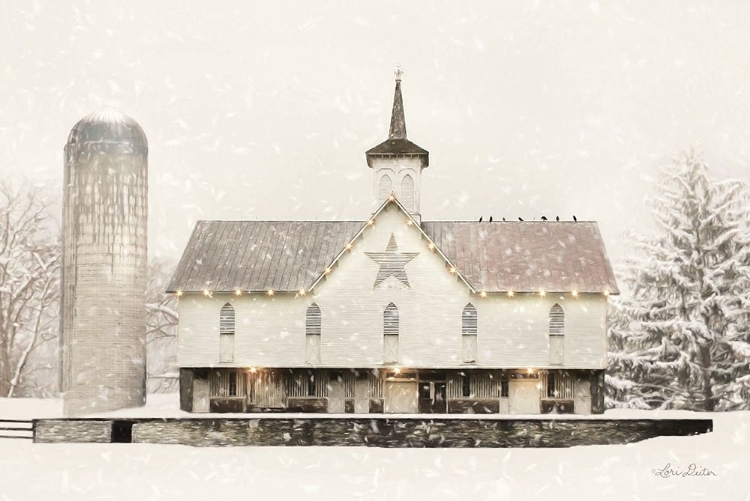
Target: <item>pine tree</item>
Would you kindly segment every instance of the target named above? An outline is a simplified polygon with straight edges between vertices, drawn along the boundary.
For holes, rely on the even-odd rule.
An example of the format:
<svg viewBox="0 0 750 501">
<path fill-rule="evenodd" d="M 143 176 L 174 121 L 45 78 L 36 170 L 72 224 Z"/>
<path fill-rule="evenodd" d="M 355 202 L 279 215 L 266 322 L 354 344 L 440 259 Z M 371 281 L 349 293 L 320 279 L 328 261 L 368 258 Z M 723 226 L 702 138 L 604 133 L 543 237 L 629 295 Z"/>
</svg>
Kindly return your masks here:
<svg viewBox="0 0 750 501">
<path fill-rule="evenodd" d="M 686 153 L 667 170 L 651 204 L 657 227 L 657 235 L 638 239 L 638 246 L 641 256 L 625 264 L 619 278 L 627 293 L 612 303 L 609 336 L 610 351 L 607 395 L 611 404 L 642 408 L 678 408 L 710 411 L 719 410 L 750 409 L 750 237 L 747 196 L 743 184 L 737 181 L 716 182 L 709 178 L 706 165 L 693 153 Z"/>
</svg>

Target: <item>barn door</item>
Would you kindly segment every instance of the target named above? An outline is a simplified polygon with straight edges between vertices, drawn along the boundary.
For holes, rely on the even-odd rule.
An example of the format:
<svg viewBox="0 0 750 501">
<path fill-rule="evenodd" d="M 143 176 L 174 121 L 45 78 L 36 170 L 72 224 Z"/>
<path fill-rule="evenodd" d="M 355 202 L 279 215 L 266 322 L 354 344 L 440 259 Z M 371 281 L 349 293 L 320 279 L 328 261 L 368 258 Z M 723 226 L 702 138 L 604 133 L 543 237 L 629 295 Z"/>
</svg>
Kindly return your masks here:
<svg viewBox="0 0 750 501">
<path fill-rule="evenodd" d="M 209 412 L 210 408 L 210 388 L 208 379 L 200 380 L 196 378 L 193 382 L 193 406 L 192 408 L 193 412 Z"/>
<path fill-rule="evenodd" d="M 418 386 L 416 381 L 387 381 L 385 384 L 385 406 L 384 411 L 387 413 L 418 413 Z"/>
<path fill-rule="evenodd" d="M 328 390 L 329 392 L 328 413 L 339 413 L 343 414 L 345 411 L 345 398 L 343 381 L 336 379 L 329 381 L 329 386 Z"/>
<path fill-rule="evenodd" d="M 355 400 L 354 405 L 355 407 L 354 412 L 359 414 L 361 413 L 369 413 L 369 380 L 360 378 L 355 381 Z"/>
<path fill-rule="evenodd" d="M 509 383 L 510 389 L 509 405 L 511 414 L 536 414 L 540 413 L 540 399 L 536 381 L 518 380 L 514 380 Z"/>
<path fill-rule="evenodd" d="M 588 380 L 582 379 L 577 379 L 576 382 L 574 402 L 574 413 L 579 414 L 591 414 L 591 395 L 590 388 L 591 384 Z"/>
</svg>

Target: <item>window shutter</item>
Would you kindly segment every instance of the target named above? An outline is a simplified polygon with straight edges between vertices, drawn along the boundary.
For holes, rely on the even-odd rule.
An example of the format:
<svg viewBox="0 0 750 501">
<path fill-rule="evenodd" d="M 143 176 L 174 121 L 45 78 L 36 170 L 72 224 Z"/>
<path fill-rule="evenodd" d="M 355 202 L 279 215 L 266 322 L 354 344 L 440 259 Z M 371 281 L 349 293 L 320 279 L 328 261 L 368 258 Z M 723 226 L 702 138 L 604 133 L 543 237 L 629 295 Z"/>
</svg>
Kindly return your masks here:
<svg viewBox="0 0 750 501">
<path fill-rule="evenodd" d="M 549 315 L 549 335 L 564 335 L 564 312 L 559 304 L 555 304 L 551 309 Z"/>
<path fill-rule="evenodd" d="M 390 178 L 388 175 L 384 175 L 379 179 L 378 194 L 378 199 L 380 203 L 384 202 L 392 193 L 392 183 Z"/>
<path fill-rule="evenodd" d="M 472 362 L 476 362 L 477 344 L 477 335 L 463 335 L 462 340 L 463 362 L 468 363 Z"/>
<path fill-rule="evenodd" d="M 220 352 L 219 356 L 222 363 L 233 362 L 234 356 L 235 313 L 234 309 L 231 304 L 227 303 L 220 309 Z"/>
<path fill-rule="evenodd" d="M 415 186 L 413 178 L 408 174 L 402 179 L 401 188 L 401 196 L 400 198 L 403 205 L 408 211 L 413 212 L 415 209 Z"/>
<path fill-rule="evenodd" d="M 477 313 L 476 308 L 470 303 L 464 307 L 462 315 L 462 334 L 477 334 Z"/>
<path fill-rule="evenodd" d="M 316 303 L 312 303 L 308 308 L 306 314 L 306 352 L 305 357 L 306 363 L 315 364 L 321 363 L 321 330 L 322 316 L 320 308 Z"/>
<path fill-rule="evenodd" d="M 220 362 L 233 362 L 234 348 L 234 334 L 220 334 Z"/>
<path fill-rule="evenodd" d="M 399 313 L 397 307 L 391 302 L 386 308 L 384 312 L 384 335 L 394 335 L 398 336 L 399 332 Z"/>
<path fill-rule="evenodd" d="M 398 363 L 399 340 L 397 335 L 384 335 L 384 363 Z"/>
<path fill-rule="evenodd" d="M 384 363 L 397 363 L 399 359 L 399 313 L 395 304 L 391 303 L 386 308 L 384 312 Z"/>
</svg>

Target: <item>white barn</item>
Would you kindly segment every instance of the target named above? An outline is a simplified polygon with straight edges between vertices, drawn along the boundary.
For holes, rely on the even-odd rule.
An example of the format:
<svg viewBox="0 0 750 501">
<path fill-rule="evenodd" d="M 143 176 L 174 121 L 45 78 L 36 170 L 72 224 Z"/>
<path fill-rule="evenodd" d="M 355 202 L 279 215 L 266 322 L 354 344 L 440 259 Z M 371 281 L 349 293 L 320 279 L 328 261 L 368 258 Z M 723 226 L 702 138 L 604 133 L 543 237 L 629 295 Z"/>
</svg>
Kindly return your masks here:
<svg viewBox="0 0 750 501">
<path fill-rule="evenodd" d="M 376 211 L 361 221 L 198 221 L 168 290 L 179 296 L 179 350 L 181 409 L 194 412 L 248 412 L 293 411 L 343 413 L 603 413 L 603 382 L 606 365 L 607 297 L 619 292 L 596 222 L 509 222 L 423 221 L 420 211 L 421 174 L 429 164 L 429 153 L 407 139 L 399 73 L 397 77 L 389 139 L 365 153 L 372 172 Z"/>
</svg>

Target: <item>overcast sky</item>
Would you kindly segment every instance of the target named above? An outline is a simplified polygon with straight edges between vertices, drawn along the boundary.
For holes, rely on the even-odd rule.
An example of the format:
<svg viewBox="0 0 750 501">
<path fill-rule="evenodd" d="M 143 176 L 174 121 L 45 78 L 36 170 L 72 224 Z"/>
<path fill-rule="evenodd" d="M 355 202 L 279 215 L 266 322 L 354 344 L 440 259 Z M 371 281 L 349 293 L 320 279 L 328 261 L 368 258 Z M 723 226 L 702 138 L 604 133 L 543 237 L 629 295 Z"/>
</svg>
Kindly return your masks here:
<svg viewBox="0 0 750 501">
<path fill-rule="evenodd" d="M 371 173 L 363 152 L 386 138 L 393 95 L 393 68 L 400 63 L 405 71 L 403 86 L 408 138 L 430 152 L 431 166 L 423 173 L 422 212 L 424 220 L 560 216 L 599 221 L 610 254 L 616 261 L 627 255 L 622 232 L 650 224 L 643 200 L 658 169 L 684 148 L 698 147 L 718 177 L 750 178 L 750 3 L 710 1 L 559 2 L 364 2 L 214 2 L 1 2 L 0 28 L 0 177 L 33 179 L 61 198 L 63 151 L 68 132 L 79 118 L 104 104 L 124 111 L 140 122 L 149 137 L 149 251 L 154 256 L 179 257 L 196 219 L 365 219 L 371 211 Z"/>
</svg>

